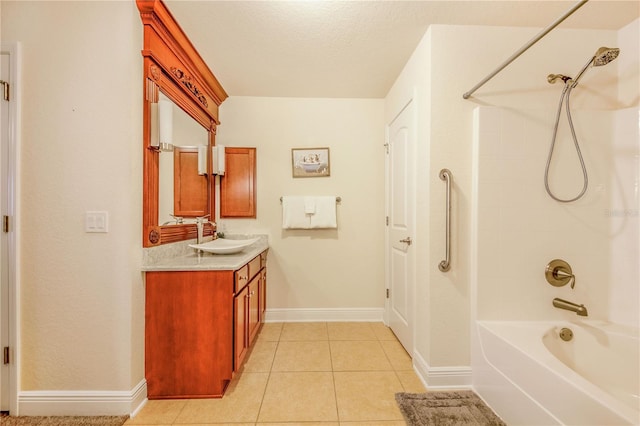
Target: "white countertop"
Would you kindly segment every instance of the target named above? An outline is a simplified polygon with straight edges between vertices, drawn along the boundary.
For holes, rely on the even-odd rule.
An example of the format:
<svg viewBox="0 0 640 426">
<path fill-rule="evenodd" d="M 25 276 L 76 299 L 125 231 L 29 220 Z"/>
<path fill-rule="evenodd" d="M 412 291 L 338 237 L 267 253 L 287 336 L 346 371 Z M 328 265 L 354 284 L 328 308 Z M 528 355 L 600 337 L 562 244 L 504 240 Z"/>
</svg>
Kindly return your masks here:
<svg viewBox="0 0 640 426">
<path fill-rule="evenodd" d="M 186 271 L 209 270 L 237 270 L 268 248 L 268 239 L 267 235 L 241 236 L 243 237 L 260 238 L 257 242 L 237 253 L 223 255 L 199 252 L 187 245 L 194 244 L 194 240 L 145 249 L 143 259 L 142 271 Z M 232 239 L 240 239 L 236 236 L 229 235 L 224 238 Z"/>
</svg>

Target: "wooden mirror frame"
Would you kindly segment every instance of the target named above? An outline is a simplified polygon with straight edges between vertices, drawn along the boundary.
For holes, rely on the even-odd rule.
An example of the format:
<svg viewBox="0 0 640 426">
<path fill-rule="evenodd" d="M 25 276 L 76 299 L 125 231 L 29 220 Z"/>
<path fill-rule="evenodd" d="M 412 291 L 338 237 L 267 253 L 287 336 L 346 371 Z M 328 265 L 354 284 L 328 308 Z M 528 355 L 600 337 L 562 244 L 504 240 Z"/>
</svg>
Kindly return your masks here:
<svg viewBox="0 0 640 426">
<path fill-rule="evenodd" d="M 200 56 L 167 8 L 161 0 L 136 0 L 144 28 L 143 65 L 143 150 L 143 246 L 148 247 L 195 238 L 197 234 L 196 224 L 186 224 L 162 226 L 158 223 L 159 173 L 159 149 L 151 145 L 151 104 L 158 102 L 159 90 L 163 93 L 205 128 L 209 132 L 208 150 L 211 154 L 211 147 L 215 145 L 215 137 L 218 121 L 218 107 L 228 96 L 214 75 Z M 211 221 L 215 210 L 215 203 L 211 155 L 208 155 L 208 204 Z M 213 226 L 206 226 L 204 235 L 211 235 L 214 231 Z"/>
</svg>

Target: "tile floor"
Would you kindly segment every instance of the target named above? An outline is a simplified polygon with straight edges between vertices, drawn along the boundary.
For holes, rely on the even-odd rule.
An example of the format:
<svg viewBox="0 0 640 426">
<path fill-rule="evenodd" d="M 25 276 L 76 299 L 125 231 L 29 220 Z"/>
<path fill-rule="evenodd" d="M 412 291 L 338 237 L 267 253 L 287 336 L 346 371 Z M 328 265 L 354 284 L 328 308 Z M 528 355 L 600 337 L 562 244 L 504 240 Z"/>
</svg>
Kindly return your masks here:
<svg viewBox="0 0 640 426">
<path fill-rule="evenodd" d="M 290 425 L 294 424 L 334 426 L 353 425 L 399 426 L 406 425 L 393 397 L 396 392 L 425 392 L 424 387 L 412 368 L 411 359 L 390 330 L 383 323 L 268 323 L 264 325 L 242 370 L 233 380 L 222 399 L 150 400 L 135 417 L 127 421 L 124 425 L 216 425 L 225 424 L 237 426 L 252 425 Z"/>
</svg>

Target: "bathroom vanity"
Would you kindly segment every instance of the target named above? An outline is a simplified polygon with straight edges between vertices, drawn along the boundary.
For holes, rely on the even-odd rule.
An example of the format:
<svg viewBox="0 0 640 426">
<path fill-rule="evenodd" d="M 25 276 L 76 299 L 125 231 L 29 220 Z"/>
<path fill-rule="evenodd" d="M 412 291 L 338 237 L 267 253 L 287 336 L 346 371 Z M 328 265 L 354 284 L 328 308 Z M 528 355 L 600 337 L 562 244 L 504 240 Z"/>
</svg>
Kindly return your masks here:
<svg viewBox="0 0 640 426">
<path fill-rule="evenodd" d="M 143 268 L 146 274 L 145 331 L 145 363 L 148 399 L 199 398 L 222 397 L 234 373 L 238 371 L 264 320 L 266 301 L 266 265 L 268 246 L 265 236 L 238 254 L 222 255 L 199 253 L 185 245 L 178 245 L 178 251 L 166 250 L 159 255 L 147 256 Z"/>
<path fill-rule="evenodd" d="M 142 240 L 146 291 L 145 310 L 145 370 L 148 399 L 222 397 L 235 371 L 239 370 L 264 318 L 266 302 L 266 258 L 268 246 L 266 235 L 236 254 L 218 255 L 194 250 L 189 244 L 215 235 L 215 224 L 208 221 L 220 211 L 222 217 L 256 217 L 255 171 L 256 167 L 255 148 L 229 149 L 225 176 L 221 176 L 221 207 L 215 208 L 214 162 L 221 162 L 220 151 L 215 149 L 215 137 L 219 123 L 219 107 L 228 95 L 181 28 L 162 0 L 136 0 L 143 26 L 144 36 L 142 53 L 143 61 L 143 197 Z"/>
</svg>

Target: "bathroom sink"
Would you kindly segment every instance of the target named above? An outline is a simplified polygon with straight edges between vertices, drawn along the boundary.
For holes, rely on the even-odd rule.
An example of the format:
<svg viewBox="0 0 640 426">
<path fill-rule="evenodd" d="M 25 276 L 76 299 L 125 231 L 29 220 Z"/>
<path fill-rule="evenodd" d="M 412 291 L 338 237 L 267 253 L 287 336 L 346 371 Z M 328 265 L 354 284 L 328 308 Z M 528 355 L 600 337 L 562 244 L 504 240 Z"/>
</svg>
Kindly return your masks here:
<svg viewBox="0 0 640 426">
<path fill-rule="evenodd" d="M 231 254 L 239 252 L 258 241 L 260 238 L 240 239 L 229 239 L 219 238 L 215 240 L 200 244 L 190 244 L 189 247 L 214 254 Z"/>
</svg>

